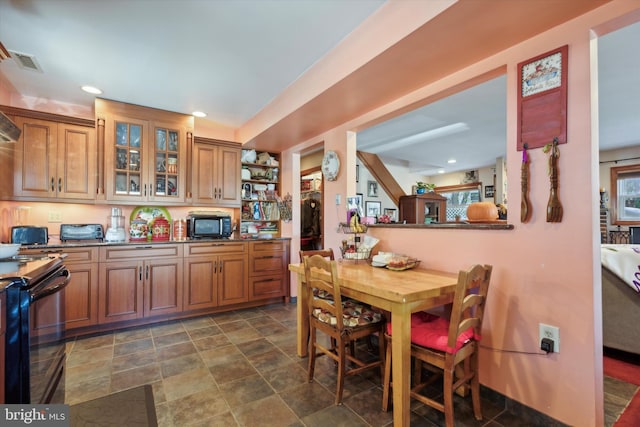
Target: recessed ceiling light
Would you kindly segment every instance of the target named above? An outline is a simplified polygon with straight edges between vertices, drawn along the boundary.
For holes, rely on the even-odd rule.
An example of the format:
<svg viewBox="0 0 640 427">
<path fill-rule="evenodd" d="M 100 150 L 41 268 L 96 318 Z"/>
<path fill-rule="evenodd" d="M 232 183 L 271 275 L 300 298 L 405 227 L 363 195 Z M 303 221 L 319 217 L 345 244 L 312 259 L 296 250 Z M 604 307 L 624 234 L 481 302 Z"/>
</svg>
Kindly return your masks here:
<svg viewBox="0 0 640 427">
<path fill-rule="evenodd" d="M 88 93 L 95 94 L 102 94 L 102 90 L 92 86 L 91 86 L 86 85 L 81 87 L 82 90 Z"/>
<path fill-rule="evenodd" d="M 207 115 L 207 114 L 203 112 L 199 111 L 195 111 L 191 114 L 195 117 L 201 117 L 199 118 L 206 117 Z"/>
<path fill-rule="evenodd" d="M 445 170 L 443 169 L 441 169 L 437 171 L 439 174 L 444 174 L 445 172 Z"/>
<path fill-rule="evenodd" d="M 456 163 L 456 159 L 449 159 L 447 162 L 450 164 L 452 164 Z"/>
</svg>

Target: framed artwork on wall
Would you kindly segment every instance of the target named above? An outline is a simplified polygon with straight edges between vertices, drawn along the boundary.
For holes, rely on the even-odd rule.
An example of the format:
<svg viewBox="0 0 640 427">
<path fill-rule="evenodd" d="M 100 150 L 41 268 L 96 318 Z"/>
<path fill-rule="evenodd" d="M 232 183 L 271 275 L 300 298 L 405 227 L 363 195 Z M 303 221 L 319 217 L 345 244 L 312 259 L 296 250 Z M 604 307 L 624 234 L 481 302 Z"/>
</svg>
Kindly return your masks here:
<svg viewBox="0 0 640 427">
<path fill-rule="evenodd" d="M 369 217 L 376 217 L 380 216 L 381 212 L 381 202 L 373 201 L 367 201 L 366 204 L 366 216 Z"/>
<path fill-rule="evenodd" d="M 368 181 L 367 184 L 367 193 L 368 197 L 378 197 L 378 183 L 375 181 Z"/>
</svg>

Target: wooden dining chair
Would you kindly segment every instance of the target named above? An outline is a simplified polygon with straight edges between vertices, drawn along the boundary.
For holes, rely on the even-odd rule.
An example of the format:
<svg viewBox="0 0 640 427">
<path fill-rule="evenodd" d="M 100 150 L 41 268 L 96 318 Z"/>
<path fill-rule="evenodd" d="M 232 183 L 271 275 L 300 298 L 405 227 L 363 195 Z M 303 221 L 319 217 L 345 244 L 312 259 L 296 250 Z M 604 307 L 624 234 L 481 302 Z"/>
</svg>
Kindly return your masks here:
<svg viewBox="0 0 640 427">
<path fill-rule="evenodd" d="M 384 365 L 384 317 L 378 312 L 365 305 L 352 300 L 343 300 L 338 279 L 336 260 L 327 259 L 320 255 L 303 257 L 306 284 L 315 292 L 309 292 L 308 302 L 310 309 L 309 317 L 310 331 L 310 344 L 308 374 L 308 381 L 313 383 L 316 358 L 325 355 L 334 360 L 337 364 L 338 373 L 336 391 L 335 404 L 341 406 L 345 377 L 355 375 L 370 369 L 379 368 L 382 376 Z M 379 358 L 372 360 L 368 354 L 366 359 L 357 357 L 356 353 L 357 347 L 353 345 L 356 340 L 372 335 L 379 335 Z M 328 347 L 316 339 L 318 330 L 330 338 Z M 314 296 L 314 294 L 331 295 L 331 298 Z"/>
<path fill-rule="evenodd" d="M 461 386 L 470 387 L 474 414 L 477 420 L 482 420 L 478 371 L 478 342 L 481 338 L 481 328 L 492 270 L 490 265 L 474 265 L 468 270 L 459 272 L 450 318 L 448 319 L 421 312 L 412 314 L 411 355 L 414 360 L 414 368 L 413 381 L 410 396 L 419 401 L 444 413 L 446 426 L 454 427 L 453 394 Z M 383 383 L 383 410 L 388 410 L 391 384 L 391 339 L 392 325 L 387 323 L 387 332 L 385 336 L 387 350 Z M 419 392 L 439 378 L 443 379 L 443 401 L 437 401 Z M 430 376 L 425 380 L 422 375 L 422 366 L 436 374 Z"/>
<path fill-rule="evenodd" d="M 304 262 L 303 261 L 304 256 L 308 256 L 319 255 L 328 259 L 333 260 L 335 259 L 333 249 L 329 248 L 325 249 L 311 250 L 300 250 L 299 253 L 300 258 L 300 262 Z"/>
</svg>

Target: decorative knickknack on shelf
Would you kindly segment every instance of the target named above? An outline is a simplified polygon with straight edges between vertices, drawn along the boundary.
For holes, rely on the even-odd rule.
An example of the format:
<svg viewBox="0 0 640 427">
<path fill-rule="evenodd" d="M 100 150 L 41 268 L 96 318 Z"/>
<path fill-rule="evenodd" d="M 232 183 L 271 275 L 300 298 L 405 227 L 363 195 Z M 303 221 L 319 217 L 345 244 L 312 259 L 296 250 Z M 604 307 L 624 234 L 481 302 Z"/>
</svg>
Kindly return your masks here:
<svg viewBox="0 0 640 427">
<path fill-rule="evenodd" d="M 425 194 L 423 193 L 434 191 L 435 187 L 435 184 L 418 181 L 417 183 L 416 181 L 416 194 Z"/>
</svg>

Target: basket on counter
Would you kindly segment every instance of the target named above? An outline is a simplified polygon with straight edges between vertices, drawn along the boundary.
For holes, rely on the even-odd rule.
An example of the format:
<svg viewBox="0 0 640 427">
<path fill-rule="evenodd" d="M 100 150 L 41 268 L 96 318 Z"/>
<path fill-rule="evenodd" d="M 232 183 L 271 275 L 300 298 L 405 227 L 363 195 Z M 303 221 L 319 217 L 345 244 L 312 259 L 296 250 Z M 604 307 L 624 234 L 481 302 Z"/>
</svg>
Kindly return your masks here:
<svg viewBox="0 0 640 427">
<path fill-rule="evenodd" d="M 368 226 L 365 224 L 359 224 L 357 228 L 348 224 L 341 224 L 342 232 L 342 233 L 347 234 L 363 234 L 367 232 Z"/>
<path fill-rule="evenodd" d="M 341 248 L 342 256 L 343 259 L 352 260 L 368 260 L 370 257 L 371 253 L 371 249 L 364 249 L 352 252 L 346 251 Z"/>
</svg>

